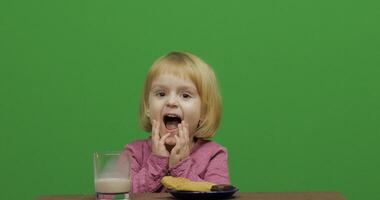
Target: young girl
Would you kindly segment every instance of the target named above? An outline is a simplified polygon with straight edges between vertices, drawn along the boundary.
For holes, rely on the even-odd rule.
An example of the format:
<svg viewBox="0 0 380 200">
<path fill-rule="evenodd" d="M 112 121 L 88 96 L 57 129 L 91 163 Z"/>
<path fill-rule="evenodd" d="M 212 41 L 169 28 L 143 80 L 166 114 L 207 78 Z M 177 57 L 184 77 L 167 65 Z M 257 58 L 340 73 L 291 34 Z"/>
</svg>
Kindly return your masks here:
<svg viewBox="0 0 380 200">
<path fill-rule="evenodd" d="M 135 141 L 126 145 L 125 151 L 131 155 L 131 164 L 132 192 L 161 192 L 166 191 L 160 181 L 164 176 L 185 177 L 193 181 L 206 181 L 218 184 L 230 184 L 226 149 L 215 142 L 206 139 L 213 137 L 219 124 L 221 115 L 221 100 L 218 89 L 216 77 L 212 69 L 202 60 L 193 54 L 182 52 L 172 52 L 156 60 L 149 71 L 145 81 L 145 85 L 141 102 L 140 115 L 140 123 L 144 130 L 152 133 L 149 139 Z"/>
</svg>

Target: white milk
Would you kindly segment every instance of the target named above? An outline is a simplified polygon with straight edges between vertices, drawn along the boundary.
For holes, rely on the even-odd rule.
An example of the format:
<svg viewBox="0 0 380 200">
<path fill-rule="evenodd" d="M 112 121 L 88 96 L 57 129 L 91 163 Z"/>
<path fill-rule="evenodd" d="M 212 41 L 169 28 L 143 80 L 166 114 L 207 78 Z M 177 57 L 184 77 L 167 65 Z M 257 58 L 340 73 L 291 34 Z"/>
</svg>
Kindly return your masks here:
<svg viewBox="0 0 380 200">
<path fill-rule="evenodd" d="M 101 193 L 125 193 L 130 191 L 131 183 L 132 182 L 128 179 L 124 178 L 101 178 L 95 180 L 95 188 L 96 192 Z"/>
</svg>

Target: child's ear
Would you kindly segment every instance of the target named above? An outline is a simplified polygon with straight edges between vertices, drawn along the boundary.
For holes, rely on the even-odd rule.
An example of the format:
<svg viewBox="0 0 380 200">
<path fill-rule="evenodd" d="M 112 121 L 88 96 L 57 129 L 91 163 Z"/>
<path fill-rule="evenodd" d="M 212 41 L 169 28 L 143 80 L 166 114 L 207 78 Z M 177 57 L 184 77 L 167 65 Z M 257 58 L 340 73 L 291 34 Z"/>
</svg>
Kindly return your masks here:
<svg viewBox="0 0 380 200">
<path fill-rule="evenodd" d="M 150 117 L 150 112 L 148 108 L 145 112 L 146 115 L 149 119 Z"/>
</svg>

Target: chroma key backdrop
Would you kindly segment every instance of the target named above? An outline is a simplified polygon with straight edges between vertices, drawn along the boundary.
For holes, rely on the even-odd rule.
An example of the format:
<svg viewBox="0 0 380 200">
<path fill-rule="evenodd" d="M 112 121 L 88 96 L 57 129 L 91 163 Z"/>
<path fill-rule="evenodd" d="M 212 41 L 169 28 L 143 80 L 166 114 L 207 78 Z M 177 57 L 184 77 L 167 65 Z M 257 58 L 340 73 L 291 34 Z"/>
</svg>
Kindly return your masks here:
<svg viewBox="0 0 380 200">
<path fill-rule="evenodd" d="M 92 152 L 106 150 L 122 150 L 126 143 L 150 136 L 138 126 L 139 102 L 146 73 L 155 59 L 171 51 L 189 51 L 204 59 L 213 67 L 217 75 L 223 99 L 223 115 L 221 125 L 214 139 L 228 148 L 231 182 L 242 191 L 262 192 L 273 191 L 338 191 L 350 200 L 379 199 L 380 165 L 380 35 L 380 3 L 376 1 L 339 1 L 269 0 L 249 1 L 197 0 L 185 1 L 163 0 L 157 1 L 81 0 L 48 1 L 44 0 L 22 1 L 1 0 L 0 6 L 0 199 L 34 199 L 41 195 L 60 194 L 94 194 Z"/>
</svg>

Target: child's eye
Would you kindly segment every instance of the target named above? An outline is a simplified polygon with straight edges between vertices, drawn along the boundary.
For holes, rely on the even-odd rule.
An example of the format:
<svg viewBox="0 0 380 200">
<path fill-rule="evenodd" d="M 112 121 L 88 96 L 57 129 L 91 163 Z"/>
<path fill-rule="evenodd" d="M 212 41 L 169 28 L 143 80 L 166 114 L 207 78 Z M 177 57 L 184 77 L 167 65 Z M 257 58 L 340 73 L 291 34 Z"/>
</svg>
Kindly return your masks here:
<svg viewBox="0 0 380 200">
<path fill-rule="evenodd" d="M 157 92 L 156 95 L 157 96 L 161 97 L 165 96 L 165 92 L 164 92 L 160 91 L 162 92 Z"/>
<path fill-rule="evenodd" d="M 189 94 L 185 93 L 181 95 L 183 96 L 182 97 L 186 99 L 188 98 L 192 98 L 191 97 Z"/>
</svg>

